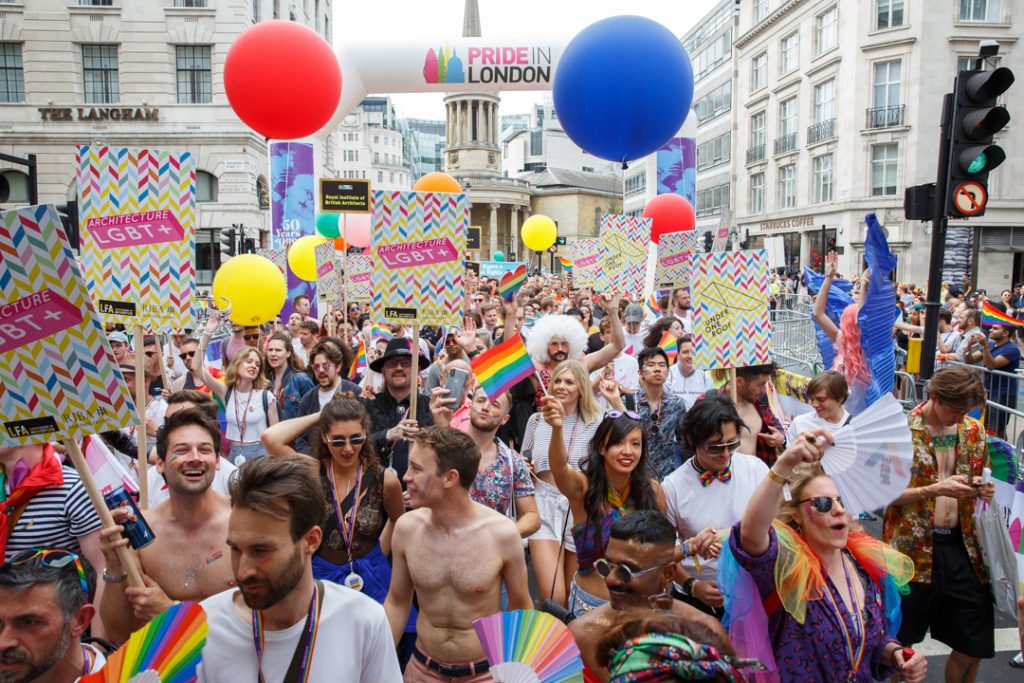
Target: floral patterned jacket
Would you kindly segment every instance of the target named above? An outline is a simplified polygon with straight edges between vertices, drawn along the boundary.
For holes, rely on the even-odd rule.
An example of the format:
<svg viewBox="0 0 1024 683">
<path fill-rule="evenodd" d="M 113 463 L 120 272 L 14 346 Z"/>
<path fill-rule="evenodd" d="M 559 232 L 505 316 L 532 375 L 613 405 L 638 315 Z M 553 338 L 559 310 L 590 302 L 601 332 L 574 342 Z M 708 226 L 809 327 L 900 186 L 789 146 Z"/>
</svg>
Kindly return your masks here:
<svg viewBox="0 0 1024 683">
<path fill-rule="evenodd" d="M 935 497 L 929 497 L 900 506 L 889 505 L 884 518 L 883 540 L 911 558 L 915 565 L 914 582 L 931 583 Z M 922 404 L 911 411 L 908 418 L 914 449 L 909 488 L 929 485 L 937 482 L 939 475 L 930 433 L 921 414 Z M 987 460 L 986 436 L 981 424 L 973 418 L 966 416 L 958 428 L 958 444 L 956 454 L 955 474 L 971 477 L 980 476 Z M 988 585 L 989 580 L 976 535 L 973 498 L 959 499 L 958 508 L 960 525 L 968 555 L 981 582 Z"/>
</svg>

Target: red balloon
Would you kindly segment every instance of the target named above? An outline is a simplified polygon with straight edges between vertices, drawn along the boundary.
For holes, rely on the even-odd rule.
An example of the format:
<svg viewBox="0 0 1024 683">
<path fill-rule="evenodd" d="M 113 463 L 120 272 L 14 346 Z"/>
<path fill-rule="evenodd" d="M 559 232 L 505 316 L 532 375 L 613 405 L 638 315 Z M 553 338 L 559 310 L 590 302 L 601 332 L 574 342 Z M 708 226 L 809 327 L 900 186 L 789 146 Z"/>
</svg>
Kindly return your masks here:
<svg viewBox="0 0 1024 683">
<path fill-rule="evenodd" d="M 233 110 L 244 123 L 265 137 L 280 140 L 296 139 L 314 134 L 331 120 L 340 101 L 342 78 L 338 60 L 330 45 L 314 30 L 291 21 L 274 20 L 259 23 L 243 31 L 233 43 L 225 59 L 224 78 L 226 93 Z"/>
<path fill-rule="evenodd" d="M 652 219 L 651 238 L 655 244 L 659 243 L 661 234 L 691 230 L 695 228 L 695 213 L 693 208 L 685 198 L 679 195 L 669 193 L 658 195 L 651 200 L 644 209 L 643 217 Z"/>
</svg>

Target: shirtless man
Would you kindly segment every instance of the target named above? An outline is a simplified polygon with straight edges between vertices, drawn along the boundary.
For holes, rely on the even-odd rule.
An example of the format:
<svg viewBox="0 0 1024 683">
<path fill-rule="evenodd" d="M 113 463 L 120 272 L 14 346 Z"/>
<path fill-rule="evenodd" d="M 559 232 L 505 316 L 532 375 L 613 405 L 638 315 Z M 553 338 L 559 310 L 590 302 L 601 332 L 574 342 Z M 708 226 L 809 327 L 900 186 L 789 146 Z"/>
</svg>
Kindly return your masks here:
<svg viewBox="0 0 1024 683">
<path fill-rule="evenodd" d="M 409 466 L 404 478 L 414 509 L 401 517 L 395 526 L 392 544 L 393 572 L 389 593 L 384 605 L 396 645 L 402 636 L 408 617 L 414 588 L 419 599 L 416 644 L 403 679 L 408 683 L 457 679 L 465 683 L 489 682 L 488 665 L 472 621 L 499 611 L 502 581 L 508 586 L 508 610 L 534 608 L 527 588 L 527 572 L 520 536 L 515 524 L 507 517 L 470 500 L 468 492 L 477 474 L 481 453 L 470 436 L 449 427 L 420 428 L 409 451 Z"/>
<path fill-rule="evenodd" d="M 145 588 L 131 587 L 124 582 L 127 576 L 115 551 L 116 546 L 128 546 L 128 541 L 120 535 L 123 528 L 119 524 L 101 531 L 101 547 L 107 563 L 102 579 L 110 585 L 103 595 L 99 609 L 113 641 L 122 642 L 132 633 L 177 600 L 201 600 L 235 585 L 226 540 L 230 507 L 227 497 L 210 488 L 220 462 L 220 432 L 216 422 L 202 409 L 192 408 L 175 412 L 160 430 L 157 438 L 158 470 L 168 482 L 169 499 L 146 511 L 145 517 L 157 538 L 138 552 Z M 115 522 L 122 522 L 129 516 L 126 509 L 113 510 Z"/>
<path fill-rule="evenodd" d="M 728 654 L 732 649 L 727 634 L 720 623 L 712 617 L 683 602 L 672 599 L 668 593 L 675 567 L 676 549 L 676 530 L 666 517 L 656 510 L 642 510 L 627 514 L 614 522 L 603 560 L 598 560 L 596 567 L 599 573 L 604 574 L 610 597 L 609 601 L 570 622 L 569 627 L 579 647 L 584 664 L 598 680 L 607 680 L 610 672 L 598 663 L 597 646 L 611 624 L 617 611 L 632 608 L 668 608 L 670 603 L 672 611 L 703 627 L 718 637 L 720 641 L 707 643 Z"/>
<path fill-rule="evenodd" d="M 765 385 L 771 380 L 774 369 L 772 365 L 759 365 L 736 368 L 736 408 L 746 428 L 741 431 L 739 452 L 749 455 L 756 455 L 770 467 L 774 463 L 786 442 L 781 423 L 768 406 Z M 728 396 L 730 391 L 728 385 L 719 390 L 719 395 Z"/>
</svg>

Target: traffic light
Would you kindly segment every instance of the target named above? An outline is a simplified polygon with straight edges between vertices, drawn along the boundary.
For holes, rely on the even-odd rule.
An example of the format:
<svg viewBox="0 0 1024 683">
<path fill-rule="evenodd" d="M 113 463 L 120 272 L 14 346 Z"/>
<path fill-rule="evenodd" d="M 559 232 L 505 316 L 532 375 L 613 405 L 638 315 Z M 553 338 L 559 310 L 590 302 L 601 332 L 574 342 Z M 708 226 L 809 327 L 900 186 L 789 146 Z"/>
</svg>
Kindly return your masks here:
<svg viewBox="0 0 1024 683">
<path fill-rule="evenodd" d="M 555 245 L 558 246 L 562 246 L 566 245 L 568 239 L 564 236 L 557 236 L 556 238 Z"/>
<path fill-rule="evenodd" d="M 219 239 L 220 243 L 220 261 L 222 264 L 237 254 L 237 236 L 236 229 L 233 225 L 231 228 L 226 228 L 221 230 Z"/>
<path fill-rule="evenodd" d="M 826 240 L 826 253 L 832 252 L 836 251 L 836 238 L 831 237 Z"/>
<path fill-rule="evenodd" d="M 77 200 L 70 200 L 65 204 L 55 205 L 70 245 L 74 249 L 78 249 L 80 240 L 78 205 Z"/>
<path fill-rule="evenodd" d="M 711 231 L 705 231 L 704 236 L 704 249 L 706 253 L 712 252 L 713 244 L 714 239 Z"/>
<path fill-rule="evenodd" d="M 956 80 L 950 140 L 949 172 L 947 182 L 946 213 L 950 218 L 964 218 L 984 215 L 988 199 L 987 175 L 1006 159 L 1006 153 L 997 145 L 992 144 L 994 134 L 1004 128 L 1010 120 L 1010 115 L 1006 108 L 997 104 L 997 100 L 1015 81 L 1011 69 L 1000 67 L 993 70 L 972 70 L 960 72 Z"/>
</svg>

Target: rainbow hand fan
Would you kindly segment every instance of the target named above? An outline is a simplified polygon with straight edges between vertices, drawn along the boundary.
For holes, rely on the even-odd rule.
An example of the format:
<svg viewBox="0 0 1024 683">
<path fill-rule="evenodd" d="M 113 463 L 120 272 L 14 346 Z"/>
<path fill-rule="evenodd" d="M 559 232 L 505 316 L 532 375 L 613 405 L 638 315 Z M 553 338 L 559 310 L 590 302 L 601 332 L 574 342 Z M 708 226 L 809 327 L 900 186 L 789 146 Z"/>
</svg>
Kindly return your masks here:
<svg viewBox="0 0 1024 683">
<path fill-rule="evenodd" d="M 173 606 L 150 621 L 146 626 L 132 634 L 128 641 L 111 656 L 100 671 L 80 678 L 80 683 L 189 683 L 197 679 L 196 671 L 206 640 L 208 626 L 205 612 L 199 604 L 192 602 L 183 602 Z"/>
<path fill-rule="evenodd" d="M 509 302 L 513 301 L 515 295 L 525 283 L 527 274 L 526 264 L 522 264 L 513 270 L 505 273 L 501 278 L 498 285 L 497 292 L 505 301 Z"/>
<path fill-rule="evenodd" d="M 490 666 L 489 672 L 497 683 L 583 683 L 583 665 L 578 648 L 568 627 L 550 614 L 531 610 L 519 610 L 508 612 L 501 612 L 475 620 L 474 626 Z"/>
</svg>

